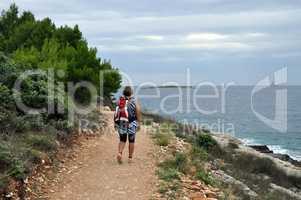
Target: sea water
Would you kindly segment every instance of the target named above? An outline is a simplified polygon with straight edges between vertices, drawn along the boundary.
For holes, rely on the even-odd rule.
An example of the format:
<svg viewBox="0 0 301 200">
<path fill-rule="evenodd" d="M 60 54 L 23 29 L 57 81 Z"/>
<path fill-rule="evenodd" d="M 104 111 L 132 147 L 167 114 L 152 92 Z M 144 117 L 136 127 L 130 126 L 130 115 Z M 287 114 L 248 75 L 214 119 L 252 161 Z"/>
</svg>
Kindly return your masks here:
<svg viewBox="0 0 301 200">
<path fill-rule="evenodd" d="M 232 86 L 227 88 L 219 87 L 204 87 L 200 88 L 190 87 L 173 88 L 175 87 L 157 88 L 148 88 L 138 89 L 137 94 L 143 109 L 149 112 L 153 112 L 161 115 L 171 117 L 179 121 L 200 124 L 216 132 L 220 132 L 230 134 L 237 138 L 241 139 L 245 144 L 265 144 L 276 153 L 287 154 L 297 160 L 301 160 L 301 86 L 288 86 L 285 88 L 279 88 L 271 87 L 260 91 L 252 95 L 253 86 Z M 276 109 L 282 109 L 281 115 L 286 114 L 287 120 L 284 116 L 280 117 L 280 129 L 259 118 L 258 115 L 262 116 L 267 119 L 274 120 L 276 116 Z M 277 90 L 287 90 L 287 95 L 277 100 Z"/>
</svg>

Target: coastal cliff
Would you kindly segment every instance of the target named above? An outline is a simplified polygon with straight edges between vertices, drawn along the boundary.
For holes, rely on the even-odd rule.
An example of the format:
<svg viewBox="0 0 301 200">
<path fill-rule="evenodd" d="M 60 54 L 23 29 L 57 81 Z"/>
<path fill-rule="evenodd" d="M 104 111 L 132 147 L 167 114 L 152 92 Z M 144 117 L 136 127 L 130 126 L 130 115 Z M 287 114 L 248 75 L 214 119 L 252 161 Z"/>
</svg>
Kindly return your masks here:
<svg viewBox="0 0 301 200">
<path fill-rule="evenodd" d="M 201 159 L 199 154 L 194 155 L 193 157 L 189 156 L 191 152 L 186 155 L 190 161 L 188 168 L 197 168 L 197 172 L 188 176 L 196 178 L 199 170 L 203 174 L 201 180 L 207 184 L 219 189 L 218 199 L 271 199 L 280 200 L 287 199 L 291 200 L 296 199 L 301 199 L 301 172 L 300 163 L 291 158 L 287 159 L 287 155 L 275 154 L 265 146 L 249 146 L 245 145 L 239 140 L 229 135 L 213 133 L 207 130 L 196 130 L 192 127 L 188 127 L 172 120 L 149 114 L 145 114 L 152 122 L 152 129 L 160 130 L 164 132 L 173 133 L 173 137 L 178 138 L 188 143 L 192 149 L 198 149 L 201 153 Z M 194 162 L 201 163 L 201 166 L 194 166 Z"/>
</svg>

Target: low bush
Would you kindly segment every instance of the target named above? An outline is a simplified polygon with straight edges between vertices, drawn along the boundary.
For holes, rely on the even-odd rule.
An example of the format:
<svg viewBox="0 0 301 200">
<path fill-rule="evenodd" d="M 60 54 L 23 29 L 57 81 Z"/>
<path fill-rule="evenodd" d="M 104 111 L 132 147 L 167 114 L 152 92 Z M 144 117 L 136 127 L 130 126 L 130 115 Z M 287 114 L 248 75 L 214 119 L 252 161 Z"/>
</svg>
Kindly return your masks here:
<svg viewBox="0 0 301 200">
<path fill-rule="evenodd" d="M 2 171 L 6 169 L 11 165 L 12 161 L 12 156 L 8 148 L 5 144 L 1 144 L 0 142 L 0 171 Z"/>
<path fill-rule="evenodd" d="M 181 178 L 179 177 L 179 173 L 177 169 L 173 168 L 160 168 L 157 172 L 159 178 L 165 181 L 171 181 L 177 179 Z"/>
<path fill-rule="evenodd" d="M 42 152 L 39 151 L 35 149 L 28 149 L 26 153 L 26 157 L 28 157 L 28 160 L 34 164 L 38 164 L 41 163 L 43 156 Z"/>
<path fill-rule="evenodd" d="M 7 176 L 13 177 L 17 179 L 21 179 L 24 178 L 27 172 L 27 171 L 22 161 L 18 159 L 17 155 L 16 157 L 13 151 L 14 150 L 13 147 L 9 146 L 9 145 L 2 142 L 1 144 L 0 142 L 0 174 L 1 172 L 4 176 L 9 177 Z"/>
<path fill-rule="evenodd" d="M 192 161 L 200 162 L 204 162 L 207 161 L 208 157 L 208 154 L 204 149 L 197 146 L 193 145 L 189 153 Z"/>
<path fill-rule="evenodd" d="M 184 153 L 176 153 L 175 158 L 175 163 L 178 170 L 183 173 L 186 173 L 187 169 L 188 159 L 186 154 Z"/>
<path fill-rule="evenodd" d="M 45 121 L 41 115 L 23 115 L 18 117 L 17 118 L 16 126 L 16 131 L 19 132 L 36 131 L 43 131 L 47 129 L 47 125 Z"/>
<path fill-rule="evenodd" d="M 175 163 L 175 167 L 176 165 L 177 170 L 183 173 L 186 173 L 187 169 L 188 165 L 187 167 L 188 162 L 187 155 L 183 153 L 178 153 L 180 152 L 176 153 L 174 161 Z"/>
<path fill-rule="evenodd" d="M 13 159 L 11 167 L 10 167 L 8 172 L 7 172 L 9 176 L 13 177 L 19 180 L 25 179 L 26 175 L 27 175 L 28 171 L 25 166 L 23 162 L 19 160 L 15 159 Z"/>
<path fill-rule="evenodd" d="M 217 142 L 213 139 L 211 135 L 207 134 L 198 134 L 196 138 L 196 141 L 195 141 L 198 146 L 205 149 L 206 150 L 211 150 L 215 147 L 217 146 Z"/>
<path fill-rule="evenodd" d="M 174 169 L 180 172 L 185 173 L 187 171 L 188 159 L 186 154 L 177 152 L 174 157 L 170 159 L 168 159 L 163 162 L 159 164 L 159 167 L 163 169 Z"/>
<path fill-rule="evenodd" d="M 157 133 L 154 135 L 156 144 L 160 146 L 168 146 L 170 144 L 171 136 L 170 134 L 166 133 Z"/>
<path fill-rule="evenodd" d="M 195 176 L 195 178 L 204 182 L 205 184 L 214 185 L 215 181 L 214 183 L 214 180 L 209 173 L 208 173 L 204 170 L 200 170 L 199 168 L 199 172 L 198 170 Z"/>
<path fill-rule="evenodd" d="M 50 152 L 55 150 L 56 148 L 55 137 L 50 134 L 30 134 L 25 138 L 25 142 L 29 145 L 35 149 L 46 152 Z"/>
<path fill-rule="evenodd" d="M 14 100 L 8 87 L 4 85 L 0 82 L 0 106 L 5 108 L 8 109 L 13 110 L 15 109 Z"/>
</svg>

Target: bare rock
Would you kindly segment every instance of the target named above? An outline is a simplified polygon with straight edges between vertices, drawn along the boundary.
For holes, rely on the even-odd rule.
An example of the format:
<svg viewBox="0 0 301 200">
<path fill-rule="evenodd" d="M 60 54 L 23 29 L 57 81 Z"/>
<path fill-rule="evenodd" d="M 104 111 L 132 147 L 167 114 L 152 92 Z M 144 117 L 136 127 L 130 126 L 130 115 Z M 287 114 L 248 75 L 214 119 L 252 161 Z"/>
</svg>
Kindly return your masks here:
<svg viewBox="0 0 301 200">
<path fill-rule="evenodd" d="M 280 191 L 278 192 L 283 193 L 289 196 L 293 199 L 296 199 L 301 200 L 301 198 L 300 194 L 298 194 L 288 189 L 282 187 L 272 183 L 271 182 L 270 186 L 273 190 Z"/>
<path fill-rule="evenodd" d="M 190 199 L 193 200 L 206 200 L 206 196 L 202 193 L 198 192 L 199 193 L 194 193 L 190 195 Z"/>
<path fill-rule="evenodd" d="M 218 198 L 218 197 L 216 193 L 209 190 L 205 190 L 204 192 L 206 196 L 206 197 L 211 198 Z"/>
<path fill-rule="evenodd" d="M 267 147 L 269 146 L 263 145 L 250 145 L 248 146 L 256 150 L 257 151 L 261 152 L 262 153 L 272 153 L 274 152 Z"/>
<path fill-rule="evenodd" d="M 231 176 L 220 170 L 213 172 L 213 174 L 214 176 L 223 182 L 228 184 L 232 184 L 238 186 L 240 190 L 241 191 L 246 195 L 250 197 L 250 199 L 256 199 L 258 197 L 257 193 L 250 189 L 247 185 L 240 181 L 236 179 Z"/>
</svg>

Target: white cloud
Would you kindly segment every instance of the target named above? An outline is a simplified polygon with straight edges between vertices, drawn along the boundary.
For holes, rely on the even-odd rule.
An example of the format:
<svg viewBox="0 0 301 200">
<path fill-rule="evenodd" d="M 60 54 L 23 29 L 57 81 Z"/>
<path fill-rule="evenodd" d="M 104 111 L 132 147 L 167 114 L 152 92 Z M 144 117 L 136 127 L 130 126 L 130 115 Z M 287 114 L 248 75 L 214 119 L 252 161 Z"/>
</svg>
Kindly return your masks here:
<svg viewBox="0 0 301 200">
<path fill-rule="evenodd" d="M 147 40 L 160 41 L 164 39 L 164 37 L 163 36 L 157 35 L 144 35 L 146 36 L 142 36 L 140 37 Z"/>
<path fill-rule="evenodd" d="M 266 33 L 254 32 L 253 33 L 249 33 L 245 34 L 245 36 L 250 37 L 263 37 L 268 35 Z"/>
<path fill-rule="evenodd" d="M 212 50 L 210 49 L 221 50 L 234 50 L 232 51 L 239 50 L 251 50 L 252 48 L 252 46 L 244 43 L 238 42 L 218 42 L 214 43 L 196 43 L 188 44 L 184 45 L 184 47 L 196 49 L 205 49 Z"/>
<path fill-rule="evenodd" d="M 103 45 L 98 45 L 97 48 L 99 51 L 104 52 L 124 52 L 122 51 L 131 52 L 138 52 L 143 50 L 143 47 L 135 45 L 130 45 L 122 44 L 120 45 L 109 46 Z"/>
<path fill-rule="evenodd" d="M 175 65 L 182 65 L 178 59 L 184 63 L 191 66 L 200 64 L 195 60 L 200 60 L 205 57 L 209 59 L 208 66 L 219 63 L 227 68 L 227 62 L 236 65 L 247 65 L 251 62 L 257 65 L 263 65 L 283 63 L 301 64 L 297 57 L 300 53 L 301 42 L 300 38 L 301 30 L 301 0 L 281 1 L 267 0 L 262 5 L 261 0 L 247 1 L 233 0 L 229 1 L 223 0 L 207 0 L 203 1 L 189 0 L 185 1 L 179 0 L 164 2 L 164 7 L 159 0 L 150 1 L 146 0 L 133 1 L 107 0 L 92 0 L 87 3 L 81 0 L 70 0 L 66 1 L 56 0 L 0 0 L 0 8 L 6 9 L 11 2 L 16 2 L 21 10 L 31 10 L 38 19 L 49 17 L 58 25 L 79 25 L 90 46 L 97 46 L 101 56 L 108 58 L 122 66 L 137 66 L 141 70 L 141 63 L 136 63 L 139 59 L 147 68 L 154 59 L 160 67 L 160 60 L 168 70 Z M 207 52 L 211 56 L 204 56 Z M 261 62 L 266 59 L 266 63 Z M 168 62 L 172 63 L 169 67 Z"/>
<path fill-rule="evenodd" d="M 227 35 L 220 34 L 216 33 L 191 33 L 186 36 L 186 40 L 191 41 L 210 41 L 219 40 L 227 38 Z"/>
<path fill-rule="evenodd" d="M 187 50 L 196 51 L 230 51 L 228 52 L 239 51 L 237 52 L 252 50 L 253 46 L 249 44 L 241 42 L 194 42 L 192 43 L 186 42 L 182 40 L 178 40 L 177 42 L 170 42 L 162 43 L 154 45 L 151 43 L 145 44 L 147 43 L 138 43 L 133 45 L 129 45 L 125 43 L 116 43 L 116 45 L 99 45 L 98 47 L 100 51 L 113 52 L 121 52 L 125 51 L 134 52 L 151 52 L 154 50 L 158 51 L 158 50 L 162 49 L 170 51 L 170 50 L 174 51 L 175 50 L 183 51 Z"/>
</svg>

